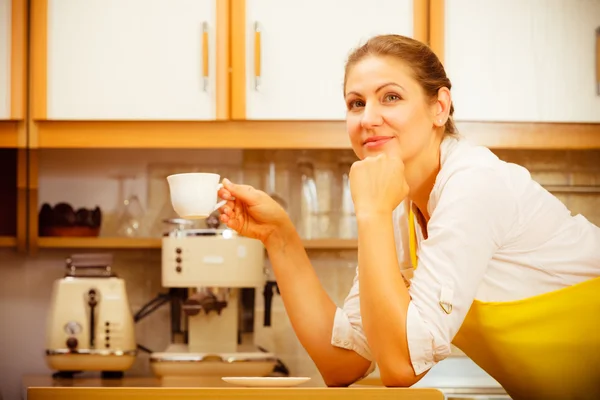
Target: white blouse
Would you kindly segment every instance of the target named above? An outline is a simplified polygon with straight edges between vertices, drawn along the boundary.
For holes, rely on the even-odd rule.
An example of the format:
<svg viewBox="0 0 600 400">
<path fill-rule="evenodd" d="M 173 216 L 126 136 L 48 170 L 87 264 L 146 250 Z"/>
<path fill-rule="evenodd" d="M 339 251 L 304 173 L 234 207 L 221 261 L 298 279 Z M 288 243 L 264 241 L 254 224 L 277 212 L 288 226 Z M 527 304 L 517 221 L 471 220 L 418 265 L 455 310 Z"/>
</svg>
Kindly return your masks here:
<svg viewBox="0 0 600 400">
<path fill-rule="evenodd" d="M 407 205 L 401 203 L 393 213 L 395 238 L 399 267 L 410 283 L 409 292 L 411 297 L 407 317 L 407 336 L 411 362 L 416 375 L 422 374 L 451 353 L 450 343 L 458 331 L 474 299 L 482 301 L 508 301 L 526 298 L 572 285 L 600 275 L 600 229 L 581 215 L 572 216 L 569 210 L 555 197 L 530 178 L 529 172 L 523 167 L 502 161 L 486 148 L 473 145 L 466 140 L 446 137 L 441 144 L 441 166 L 428 203 L 429 221 L 427 227 L 428 236 L 425 240 L 420 229 L 416 224 L 418 268 L 413 271 L 409 255 Z M 342 308 L 336 310 L 331 343 L 336 346 L 352 350 L 368 360 L 373 360 L 362 326 L 357 275 Z M 453 306 L 449 314 L 442 309 L 440 302 Z M 367 375 L 376 367 L 373 361 Z"/>
</svg>

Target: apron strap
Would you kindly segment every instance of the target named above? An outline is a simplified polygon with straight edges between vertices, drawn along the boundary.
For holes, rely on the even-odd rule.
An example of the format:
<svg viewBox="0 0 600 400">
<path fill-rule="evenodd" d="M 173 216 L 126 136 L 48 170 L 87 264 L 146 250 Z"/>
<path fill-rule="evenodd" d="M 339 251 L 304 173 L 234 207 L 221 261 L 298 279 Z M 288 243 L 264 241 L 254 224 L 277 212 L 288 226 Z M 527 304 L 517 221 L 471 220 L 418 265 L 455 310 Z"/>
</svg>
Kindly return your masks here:
<svg viewBox="0 0 600 400">
<path fill-rule="evenodd" d="M 417 239 L 415 225 L 415 217 L 412 205 L 412 202 L 408 207 L 408 217 L 409 239 L 409 248 L 410 258 L 413 270 L 417 268 L 418 263 L 417 250 Z"/>
</svg>

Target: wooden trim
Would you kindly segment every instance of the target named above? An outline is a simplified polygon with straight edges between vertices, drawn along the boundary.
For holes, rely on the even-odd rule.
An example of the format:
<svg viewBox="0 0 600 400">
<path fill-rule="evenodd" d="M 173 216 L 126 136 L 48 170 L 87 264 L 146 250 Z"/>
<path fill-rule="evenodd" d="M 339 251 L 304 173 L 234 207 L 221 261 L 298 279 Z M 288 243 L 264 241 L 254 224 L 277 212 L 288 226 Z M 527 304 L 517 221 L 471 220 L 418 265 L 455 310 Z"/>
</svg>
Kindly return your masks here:
<svg viewBox="0 0 600 400">
<path fill-rule="evenodd" d="M 5 120 L 0 122 L 0 148 L 27 148 L 27 121 L 23 120 Z"/>
<path fill-rule="evenodd" d="M 229 19 L 230 7 L 229 0 L 216 0 L 216 64 L 216 120 L 225 120 L 229 119 L 229 111 L 230 93 L 229 82 L 230 54 L 229 50 L 230 40 L 230 34 Z"/>
<path fill-rule="evenodd" d="M 16 243 L 18 252 L 23 253 L 26 251 L 27 245 L 27 233 L 28 199 L 27 176 L 28 150 L 24 148 L 19 148 L 17 154 L 17 216 L 16 239 Z"/>
<path fill-rule="evenodd" d="M 39 237 L 38 242 L 40 248 L 83 248 L 92 249 L 96 248 L 115 249 L 160 249 L 162 245 L 162 239 L 158 238 L 139 238 L 105 237 Z M 303 240 L 304 247 L 308 250 L 353 250 L 357 249 L 357 240 L 349 239 L 334 239 Z"/>
<path fill-rule="evenodd" d="M 16 121 L 0 121 L 0 148 L 15 148 L 19 146 L 18 135 L 19 123 Z"/>
<path fill-rule="evenodd" d="M 27 57 L 26 53 L 27 41 L 27 0 L 12 0 L 11 13 L 11 28 L 12 32 L 11 37 L 11 94 L 10 118 L 14 120 L 21 120 L 25 118 L 26 100 L 26 61 Z"/>
<path fill-rule="evenodd" d="M 563 150 L 570 149 L 575 150 L 600 149 L 600 124 L 545 123 L 530 123 L 492 122 L 479 122 L 457 121 L 456 123 L 459 133 L 477 143 L 493 149 L 554 149 Z"/>
<path fill-rule="evenodd" d="M 31 78 L 30 96 L 32 119 L 37 120 L 42 120 L 47 118 L 47 57 L 48 13 L 48 0 L 31 0 L 30 54 Z"/>
<path fill-rule="evenodd" d="M 74 387 L 31 387 L 27 389 L 27 400 L 102 400 L 106 399 L 117 400 L 177 399 L 182 400 L 205 399 L 234 400 L 277 400 L 281 399 L 292 400 L 316 399 L 323 400 L 361 400 L 365 399 L 384 400 L 445 400 L 445 395 L 441 390 L 432 388 L 405 388 L 365 387 L 329 388 L 325 387 L 269 388 L 236 387 L 230 384 L 216 383 L 206 379 L 207 383 L 201 382 L 195 387 L 117 387 L 94 387 L 90 386 Z M 312 382 L 304 385 L 314 385 Z"/>
<path fill-rule="evenodd" d="M 231 72 L 231 118 L 234 120 L 246 120 L 246 58 L 245 54 L 246 48 L 246 11 L 245 13 L 246 4 L 245 0 L 231 0 Z"/>
<path fill-rule="evenodd" d="M 345 121 L 242 121 L 198 122 L 100 121 L 40 121 L 31 125 L 29 133 L 38 132 L 40 148 L 191 148 L 280 149 L 351 149 L 345 129 Z M 458 130 L 475 143 L 492 148 L 531 149 L 600 149 L 600 124 L 539 123 L 482 122 L 456 121 Z"/>
<path fill-rule="evenodd" d="M 413 0 L 413 38 L 427 44 L 429 43 L 429 0 Z"/>
<path fill-rule="evenodd" d="M 16 134 L 17 148 L 27 148 L 28 146 L 28 131 L 27 129 L 28 125 L 28 121 L 26 120 L 19 120 L 17 123 Z"/>
<path fill-rule="evenodd" d="M 442 63 L 444 63 L 445 37 L 445 0 L 430 0 L 429 24 L 430 46 Z"/>
<path fill-rule="evenodd" d="M 28 165 L 28 199 L 27 203 L 28 225 L 28 243 L 29 253 L 33 255 L 37 254 L 38 250 L 38 198 L 39 164 L 38 159 L 39 155 L 39 151 L 35 149 L 29 150 Z"/>
<path fill-rule="evenodd" d="M 185 122 L 157 122 L 129 121 L 115 122 L 39 121 L 36 126 L 39 131 L 39 148 L 46 148 L 241 148 L 245 149 L 260 148 L 350 148 L 344 121 L 309 121 L 296 123 L 272 121 L 239 121 L 207 122 L 203 121 Z"/>
<path fill-rule="evenodd" d="M 161 248 L 161 239 L 157 238 L 131 238 L 109 237 L 38 237 L 38 243 L 40 248 L 86 248 L 91 249 L 95 248 L 118 249 L 157 249 Z"/>
<path fill-rule="evenodd" d="M 9 247 L 15 247 L 17 244 L 17 240 L 15 237 L 5 236 L 0 236 L 0 248 Z"/>
</svg>

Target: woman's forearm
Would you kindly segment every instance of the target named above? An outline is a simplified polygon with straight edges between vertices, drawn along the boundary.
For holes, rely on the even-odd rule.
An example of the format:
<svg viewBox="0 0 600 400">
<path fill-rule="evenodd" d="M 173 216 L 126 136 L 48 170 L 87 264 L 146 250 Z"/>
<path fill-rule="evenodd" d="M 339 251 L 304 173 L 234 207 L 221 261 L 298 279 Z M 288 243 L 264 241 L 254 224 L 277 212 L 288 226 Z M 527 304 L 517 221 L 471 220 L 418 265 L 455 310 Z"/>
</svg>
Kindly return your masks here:
<svg viewBox="0 0 600 400">
<path fill-rule="evenodd" d="M 363 328 L 375 359 L 379 367 L 382 380 L 387 386 L 409 386 L 418 380 L 414 375 L 408 350 L 406 326 L 407 314 L 410 297 L 399 268 L 395 245 L 392 218 L 392 214 L 376 214 L 374 215 L 357 215 L 358 231 L 358 254 L 360 301 Z"/>
<path fill-rule="evenodd" d="M 301 343 L 317 366 L 327 385 L 332 386 L 342 386 L 350 384 L 362 377 L 371 363 L 353 351 L 336 347 L 331 344 L 331 339 L 334 321 L 336 306 L 324 290 L 312 266 L 304 248 L 301 239 L 291 226 L 272 235 L 265 244 L 278 284 L 285 308 L 295 332 Z"/>
</svg>

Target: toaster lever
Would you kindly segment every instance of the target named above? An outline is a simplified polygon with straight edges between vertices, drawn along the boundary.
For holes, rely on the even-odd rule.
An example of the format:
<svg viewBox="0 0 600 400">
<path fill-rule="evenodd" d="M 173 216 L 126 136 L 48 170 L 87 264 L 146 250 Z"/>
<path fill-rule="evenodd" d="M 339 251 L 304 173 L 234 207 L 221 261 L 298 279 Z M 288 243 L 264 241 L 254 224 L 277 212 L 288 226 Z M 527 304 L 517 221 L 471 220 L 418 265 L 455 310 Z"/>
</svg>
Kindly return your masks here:
<svg viewBox="0 0 600 400">
<path fill-rule="evenodd" d="M 95 336 L 96 332 L 95 313 L 98 302 L 96 295 L 97 293 L 95 289 L 90 289 L 88 292 L 88 304 L 90 308 L 90 344 L 89 342 L 90 349 L 95 349 Z"/>
</svg>

